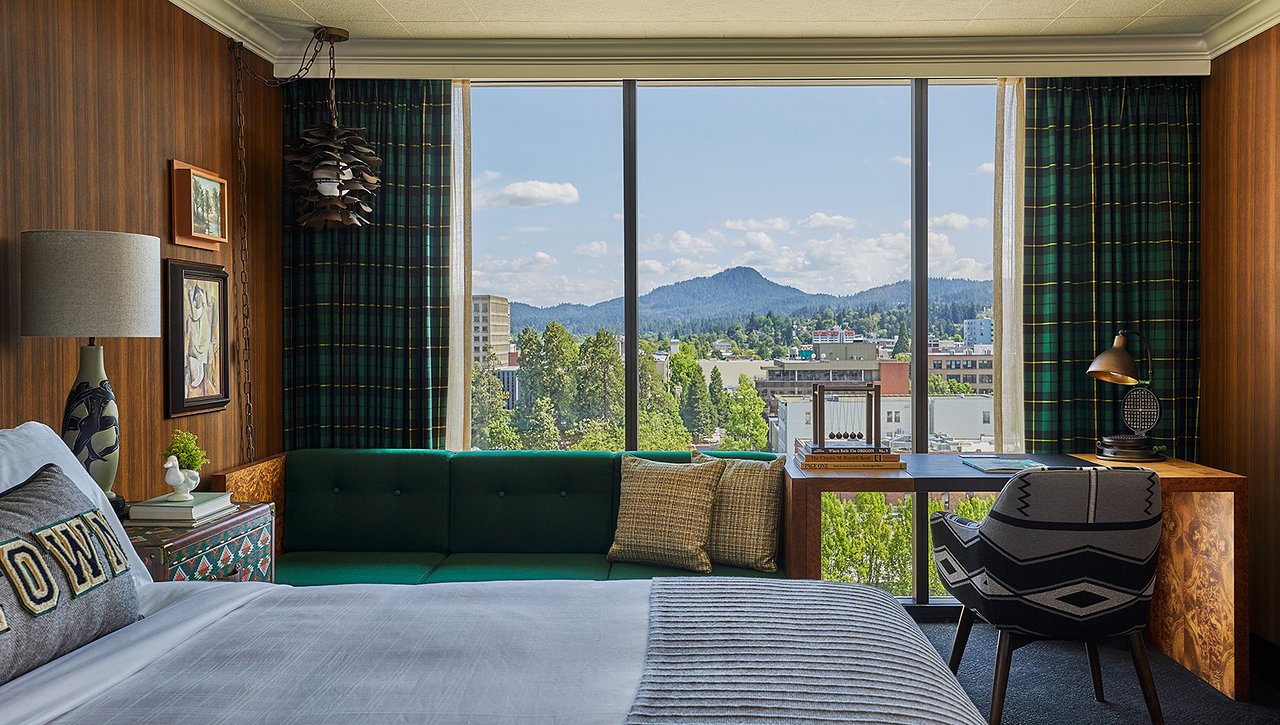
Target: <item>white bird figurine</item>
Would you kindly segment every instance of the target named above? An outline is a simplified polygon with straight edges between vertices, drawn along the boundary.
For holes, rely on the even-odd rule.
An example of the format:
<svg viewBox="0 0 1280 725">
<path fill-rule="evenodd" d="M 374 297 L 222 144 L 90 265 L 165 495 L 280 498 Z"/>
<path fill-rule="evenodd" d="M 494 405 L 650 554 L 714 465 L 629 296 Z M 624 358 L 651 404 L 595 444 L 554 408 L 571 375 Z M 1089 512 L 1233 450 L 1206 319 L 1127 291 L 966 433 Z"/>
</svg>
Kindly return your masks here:
<svg viewBox="0 0 1280 725">
<path fill-rule="evenodd" d="M 177 457 L 170 454 L 164 465 L 166 471 L 164 479 L 166 484 L 174 489 L 174 493 L 169 495 L 165 500 L 178 502 L 191 501 L 194 497 L 189 493 L 199 485 L 200 480 L 198 471 L 181 469 Z"/>
</svg>

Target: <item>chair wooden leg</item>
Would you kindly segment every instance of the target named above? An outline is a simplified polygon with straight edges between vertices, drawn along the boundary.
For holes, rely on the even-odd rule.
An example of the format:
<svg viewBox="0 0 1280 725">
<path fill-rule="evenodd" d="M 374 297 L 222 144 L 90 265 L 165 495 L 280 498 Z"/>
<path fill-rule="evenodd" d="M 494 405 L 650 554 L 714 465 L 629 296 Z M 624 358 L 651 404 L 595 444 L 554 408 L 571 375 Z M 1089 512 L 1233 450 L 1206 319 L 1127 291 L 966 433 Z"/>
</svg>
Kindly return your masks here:
<svg viewBox="0 0 1280 725">
<path fill-rule="evenodd" d="M 1100 666 L 1099 654 L 1096 643 L 1088 642 L 1085 645 L 1088 657 L 1093 684 L 1094 689 L 1095 699 L 1100 702 L 1104 702 L 1103 685 Z"/>
<path fill-rule="evenodd" d="M 973 611 L 967 607 L 963 607 L 958 621 L 949 662 L 950 669 L 953 674 L 957 673 L 963 656 L 974 621 Z"/>
<path fill-rule="evenodd" d="M 1131 655 L 1149 713 L 1153 725 L 1163 725 L 1164 722 L 1159 702 L 1147 655 L 1144 638 L 1142 632 L 1137 632 L 1130 635 L 1129 640 Z"/>
<path fill-rule="evenodd" d="M 989 716 L 989 725 L 1000 725 L 1008 681 L 1012 655 L 1018 645 L 1015 641 L 1015 636 L 1011 633 L 1001 630 L 998 635 L 997 652 Z"/>
</svg>

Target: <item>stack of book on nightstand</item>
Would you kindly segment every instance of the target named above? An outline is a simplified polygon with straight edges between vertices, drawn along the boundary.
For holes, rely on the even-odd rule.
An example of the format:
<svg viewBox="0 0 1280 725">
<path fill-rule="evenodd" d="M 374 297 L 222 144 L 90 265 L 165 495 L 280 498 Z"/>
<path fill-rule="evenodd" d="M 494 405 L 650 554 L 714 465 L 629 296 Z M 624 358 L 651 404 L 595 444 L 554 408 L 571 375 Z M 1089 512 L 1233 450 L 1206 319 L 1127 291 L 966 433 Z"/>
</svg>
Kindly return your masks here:
<svg viewBox="0 0 1280 725">
<path fill-rule="evenodd" d="M 878 446 L 865 441 L 849 440 L 827 440 L 816 446 L 811 440 L 797 440 L 795 448 L 794 460 L 801 470 L 892 470 L 905 468 L 905 463 L 888 446 Z"/>
<path fill-rule="evenodd" d="M 193 499 L 189 501 L 179 502 L 167 500 L 168 494 L 130 505 L 129 516 L 123 523 L 129 526 L 160 526 L 178 528 L 194 528 L 227 515 L 237 509 L 231 501 L 231 492 L 204 492 L 192 493 Z"/>
</svg>

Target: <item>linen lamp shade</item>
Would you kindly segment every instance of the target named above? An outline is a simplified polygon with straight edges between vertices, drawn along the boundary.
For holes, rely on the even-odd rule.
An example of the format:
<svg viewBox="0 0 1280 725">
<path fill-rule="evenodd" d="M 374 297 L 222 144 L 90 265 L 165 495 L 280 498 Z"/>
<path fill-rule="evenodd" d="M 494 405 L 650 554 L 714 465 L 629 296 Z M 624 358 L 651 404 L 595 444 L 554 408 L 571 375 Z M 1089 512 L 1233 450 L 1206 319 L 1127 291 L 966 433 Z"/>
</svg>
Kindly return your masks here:
<svg viewBox="0 0 1280 725">
<path fill-rule="evenodd" d="M 96 344 L 95 337 L 161 337 L 160 239 L 154 236 L 115 232 L 71 230 L 30 230 L 20 234 L 21 334 L 25 336 L 90 338 L 81 348 L 79 370 L 65 404 L 61 437 L 121 513 L 125 502 L 111 491 L 119 462 L 120 436 L 119 407 L 105 371 L 103 348 Z"/>
<path fill-rule="evenodd" d="M 70 230 L 30 230 L 20 234 L 21 334 L 25 336 L 72 337 L 159 337 L 161 333 L 161 299 L 160 240 L 154 236 L 117 232 Z"/>
</svg>

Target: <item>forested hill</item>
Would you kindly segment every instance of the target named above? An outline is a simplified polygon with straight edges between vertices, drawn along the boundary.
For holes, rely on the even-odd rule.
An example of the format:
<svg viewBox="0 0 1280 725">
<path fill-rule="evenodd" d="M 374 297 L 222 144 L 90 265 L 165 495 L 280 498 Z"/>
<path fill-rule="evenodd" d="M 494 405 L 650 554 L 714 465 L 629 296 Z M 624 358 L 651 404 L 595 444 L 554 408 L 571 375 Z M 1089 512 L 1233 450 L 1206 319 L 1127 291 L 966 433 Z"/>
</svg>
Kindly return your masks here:
<svg viewBox="0 0 1280 725">
<path fill-rule="evenodd" d="M 813 294 L 771 281 L 751 267 L 735 267 L 708 277 L 699 277 L 656 288 L 638 299 L 641 333 L 702 326 L 709 321 L 741 319 L 753 314 L 772 312 L 779 315 L 802 316 L 830 308 L 836 311 L 850 309 L 875 311 L 909 304 L 910 284 L 905 280 L 845 296 Z M 513 337 L 526 326 L 541 329 L 551 320 L 559 321 L 574 335 L 589 335 L 600 329 L 622 333 L 623 299 L 617 298 L 591 305 L 565 304 L 541 308 L 513 301 L 511 305 L 511 324 Z M 992 281 L 931 278 L 929 282 L 930 304 L 958 304 L 983 308 L 992 304 Z"/>
</svg>

